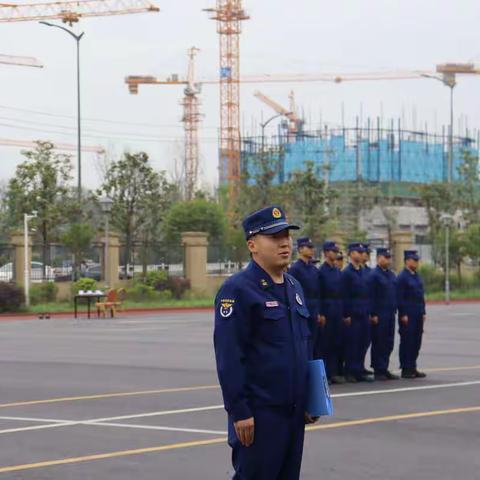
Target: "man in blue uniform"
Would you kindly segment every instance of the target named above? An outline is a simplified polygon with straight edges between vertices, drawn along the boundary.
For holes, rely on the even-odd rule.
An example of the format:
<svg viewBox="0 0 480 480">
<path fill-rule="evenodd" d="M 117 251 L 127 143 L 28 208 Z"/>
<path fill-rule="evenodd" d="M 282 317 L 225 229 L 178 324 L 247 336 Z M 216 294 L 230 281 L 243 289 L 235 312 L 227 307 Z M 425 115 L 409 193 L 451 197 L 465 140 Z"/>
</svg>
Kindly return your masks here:
<svg viewBox="0 0 480 480">
<path fill-rule="evenodd" d="M 336 258 L 335 263 L 338 269 L 341 271 L 344 269 L 344 255 L 342 251 L 339 251 Z"/>
<path fill-rule="evenodd" d="M 394 347 L 395 325 L 395 321 L 397 308 L 396 293 L 396 279 L 395 275 L 390 268 L 391 264 L 391 254 L 389 250 L 385 248 L 377 248 L 377 266 L 370 273 L 367 278 L 367 285 L 368 289 L 371 326 L 371 337 L 372 341 L 371 352 L 371 365 L 374 370 L 375 380 L 381 381 L 392 380 L 398 380 L 399 377 L 390 372 L 388 368 L 389 364 L 389 359 Z"/>
<path fill-rule="evenodd" d="M 426 374 L 417 370 L 417 360 L 421 347 L 424 325 L 426 316 L 423 281 L 417 271 L 420 258 L 417 251 L 413 250 L 406 250 L 404 253 L 405 269 L 397 276 L 397 297 L 399 317 L 400 345 L 399 353 L 400 357 L 400 366 L 402 370 L 402 378 L 412 379 L 417 378 L 424 378 Z"/>
<path fill-rule="evenodd" d="M 370 344 L 370 329 L 369 312 L 366 279 L 366 273 L 362 266 L 362 256 L 364 249 L 361 243 L 351 243 L 348 247 L 350 259 L 350 263 L 343 271 L 341 275 L 341 291 L 343 303 L 343 313 L 344 321 L 347 326 L 345 330 L 346 336 L 346 347 L 345 360 L 346 380 L 352 383 L 369 381 L 373 381 L 373 377 L 365 373 L 364 361 L 365 345 Z"/>
<path fill-rule="evenodd" d="M 362 261 L 362 266 L 365 270 L 365 271 L 369 273 L 372 270 L 368 263 L 370 260 L 371 251 L 370 244 L 368 243 L 362 243 L 362 246 L 364 250 L 361 255 Z"/>
<path fill-rule="evenodd" d="M 339 250 L 335 242 L 328 241 L 323 244 L 323 249 L 325 260 L 318 272 L 319 286 L 320 310 L 320 319 L 325 325 L 324 336 L 325 354 L 323 358 L 325 360 L 327 376 L 330 382 L 336 384 L 341 384 L 345 383 L 342 366 L 343 352 L 343 330 L 344 328 L 342 310 L 342 302 L 340 284 L 341 273 L 336 264 Z"/>
<path fill-rule="evenodd" d="M 290 261 L 292 246 L 289 230 L 299 228 L 289 224 L 281 207 L 273 206 L 258 211 L 246 217 L 243 223 L 248 248 L 252 259 L 246 269 L 230 277 L 223 285 L 216 296 L 214 342 L 217 370 L 228 418 L 228 440 L 232 450 L 232 461 L 235 471 L 234 480 L 299 480 L 303 448 L 305 423 L 311 423 L 317 420 L 305 413 L 308 362 L 311 357 L 310 343 L 309 314 L 301 286 L 295 278 L 284 272 Z"/>
<path fill-rule="evenodd" d="M 306 304 L 310 315 L 309 324 L 311 335 L 311 339 L 314 350 L 314 358 L 323 358 L 324 353 L 324 349 L 323 345 L 325 321 L 319 318 L 319 299 L 318 270 L 314 263 L 315 251 L 314 245 L 310 238 L 306 237 L 300 237 L 297 241 L 298 260 L 292 264 L 288 271 L 292 276 L 296 278 L 302 287 L 306 300 Z"/>
<path fill-rule="evenodd" d="M 361 254 L 361 265 L 363 270 L 365 282 L 372 270 L 368 263 L 370 261 L 370 257 L 371 253 L 370 244 L 366 243 L 362 243 L 363 251 Z M 368 350 L 371 344 L 371 335 L 364 336 L 364 342 L 365 342 L 362 346 L 362 365 L 365 365 L 366 358 Z M 365 368 L 363 368 L 364 375 L 373 375 L 374 372 Z"/>
</svg>

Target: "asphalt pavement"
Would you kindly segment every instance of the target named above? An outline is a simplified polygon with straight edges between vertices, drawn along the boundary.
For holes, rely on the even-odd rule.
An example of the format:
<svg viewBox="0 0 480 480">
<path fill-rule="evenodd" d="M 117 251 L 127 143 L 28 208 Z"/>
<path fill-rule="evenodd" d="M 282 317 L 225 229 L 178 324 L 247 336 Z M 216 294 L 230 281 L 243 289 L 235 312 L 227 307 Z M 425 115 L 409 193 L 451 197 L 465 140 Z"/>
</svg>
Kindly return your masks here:
<svg viewBox="0 0 480 480">
<path fill-rule="evenodd" d="M 212 312 L 185 312 L 150 315 L 130 315 L 114 319 L 72 319 L 0 321 L 0 479 L 71 480 L 211 480 L 231 478 L 230 452 L 225 439 L 226 419 L 216 377 L 212 346 Z M 426 379 L 339 386 L 333 386 L 335 416 L 322 420 L 307 431 L 302 478 L 314 480 L 480 480 L 480 304 L 429 306 L 423 347 L 419 364 L 428 374 Z M 392 369 L 398 368 L 397 349 L 392 357 Z"/>
</svg>

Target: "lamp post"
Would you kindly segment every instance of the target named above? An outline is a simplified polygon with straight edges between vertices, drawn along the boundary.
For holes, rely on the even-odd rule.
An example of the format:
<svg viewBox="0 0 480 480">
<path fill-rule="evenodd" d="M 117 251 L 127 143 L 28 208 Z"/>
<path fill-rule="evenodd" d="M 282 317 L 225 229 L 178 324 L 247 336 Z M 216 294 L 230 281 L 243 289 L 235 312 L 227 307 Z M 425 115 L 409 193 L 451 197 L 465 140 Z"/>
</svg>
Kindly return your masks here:
<svg viewBox="0 0 480 480">
<path fill-rule="evenodd" d="M 453 222 L 453 215 L 445 213 L 440 216 L 440 220 L 444 226 L 445 230 L 445 301 L 447 305 L 450 304 L 450 282 L 449 278 L 450 264 L 450 256 L 449 252 L 450 242 L 450 230 L 452 226 Z"/>
<path fill-rule="evenodd" d="M 105 288 L 109 288 L 111 279 L 109 277 L 109 260 L 108 262 L 109 254 L 109 216 L 111 212 L 113 201 L 108 197 L 103 197 L 100 201 L 101 209 L 105 216 L 105 232 L 104 255 L 104 276 Z"/>
<path fill-rule="evenodd" d="M 77 83 L 77 155 L 78 181 L 77 192 L 78 200 L 80 203 L 82 196 L 82 178 L 81 155 L 81 123 L 80 82 L 80 41 L 84 35 L 84 31 L 78 35 L 72 31 L 62 26 L 43 21 L 38 23 L 51 27 L 55 27 L 65 31 L 75 39 L 76 43 L 76 51 Z"/>
<path fill-rule="evenodd" d="M 30 220 L 37 217 L 37 212 L 33 210 L 32 214 L 24 214 L 24 286 L 25 304 L 27 308 L 30 306 L 30 294 L 29 290 L 30 282 L 30 268 L 29 247 L 29 236 L 28 225 Z"/>
</svg>

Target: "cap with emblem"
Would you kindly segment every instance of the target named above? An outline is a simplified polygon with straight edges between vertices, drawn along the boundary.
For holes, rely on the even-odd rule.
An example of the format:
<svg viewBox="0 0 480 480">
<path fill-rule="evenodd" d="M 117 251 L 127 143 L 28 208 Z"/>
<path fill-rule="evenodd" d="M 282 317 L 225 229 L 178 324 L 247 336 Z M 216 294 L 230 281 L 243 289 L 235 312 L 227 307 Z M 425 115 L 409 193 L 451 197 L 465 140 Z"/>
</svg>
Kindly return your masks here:
<svg viewBox="0 0 480 480">
<path fill-rule="evenodd" d="M 377 248 L 376 253 L 377 257 L 379 256 L 383 256 L 387 258 L 391 258 L 392 255 L 391 254 L 390 250 L 387 248 Z"/>
<path fill-rule="evenodd" d="M 324 252 L 328 251 L 339 252 L 339 249 L 335 242 L 331 241 L 325 241 L 322 248 Z"/>
<path fill-rule="evenodd" d="M 309 247 L 311 248 L 315 246 L 309 237 L 299 237 L 297 240 L 297 247 L 298 249 L 302 247 Z"/>
<path fill-rule="evenodd" d="M 366 251 L 362 243 L 356 242 L 352 243 L 351 242 L 348 246 L 348 252 L 350 253 L 354 251 L 361 253 L 365 252 Z"/>
<path fill-rule="evenodd" d="M 285 213 L 281 207 L 273 205 L 275 206 L 266 207 L 249 215 L 244 219 L 242 224 L 244 229 L 245 235 L 247 240 L 257 234 L 268 235 L 272 235 L 287 229 L 294 229 L 298 230 L 300 227 L 288 223 Z"/>
<path fill-rule="evenodd" d="M 420 257 L 417 250 L 405 250 L 404 253 L 404 260 L 411 259 L 416 260 L 416 261 L 420 260 Z"/>
</svg>

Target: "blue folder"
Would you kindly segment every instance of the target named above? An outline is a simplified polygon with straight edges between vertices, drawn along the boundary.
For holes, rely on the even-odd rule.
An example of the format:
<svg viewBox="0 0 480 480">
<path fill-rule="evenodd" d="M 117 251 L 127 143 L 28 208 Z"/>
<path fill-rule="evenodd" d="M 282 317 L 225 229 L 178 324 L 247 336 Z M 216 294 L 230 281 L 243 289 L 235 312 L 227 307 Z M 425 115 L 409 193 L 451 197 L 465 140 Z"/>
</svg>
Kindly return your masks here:
<svg viewBox="0 0 480 480">
<path fill-rule="evenodd" d="M 308 383 L 307 412 L 312 416 L 333 416 L 333 405 L 330 393 L 324 364 L 323 360 L 313 360 L 308 362 Z"/>
</svg>

